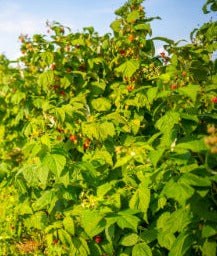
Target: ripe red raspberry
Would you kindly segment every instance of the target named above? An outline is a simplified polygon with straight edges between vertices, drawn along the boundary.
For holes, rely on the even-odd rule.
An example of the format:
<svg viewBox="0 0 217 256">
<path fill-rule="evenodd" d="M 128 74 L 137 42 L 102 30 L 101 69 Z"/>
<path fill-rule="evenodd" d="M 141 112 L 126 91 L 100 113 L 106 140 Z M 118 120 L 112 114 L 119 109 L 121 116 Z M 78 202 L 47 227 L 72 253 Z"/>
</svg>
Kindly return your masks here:
<svg viewBox="0 0 217 256">
<path fill-rule="evenodd" d="M 66 92 L 62 91 L 59 93 L 64 96 L 66 94 L 64 93 Z"/>
<path fill-rule="evenodd" d="M 67 70 L 68 73 L 72 71 L 71 70 L 69 67 Z"/>
<path fill-rule="evenodd" d="M 69 138 L 70 141 L 73 141 L 77 139 L 76 135 L 71 135 Z"/>
<path fill-rule="evenodd" d="M 165 53 L 163 52 L 160 53 L 161 57 L 165 58 L 163 57 L 165 57 Z"/>
<path fill-rule="evenodd" d="M 122 55 L 126 53 L 125 52 L 122 48 L 120 51 L 120 55 L 121 53 Z"/>
<path fill-rule="evenodd" d="M 54 70 L 55 68 L 55 64 L 51 64 L 51 69 Z"/>
<path fill-rule="evenodd" d="M 132 85 L 128 85 L 130 86 L 127 86 L 127 90 L 130 91 L 132 91 L 134 89 Z"/>
<path fill-rule="evenodd" d="M 177 86 L 176 85 L 172 85 L 171 88 L 173 90 L 177 88 Z"/>
<path fill-rule="evenodd" d="M 54 239 L 53 242 L 54 244 L 58 244 L 58 239 Z"/>
<path fill-rule="evenodd" d="M 102 242 L 101 241 L 101 237 L 100 236 L 96 236 L 95 238 L 95 242 L 98 243 Z"/>
<path fill-rule="evenodd" d="M 136 38 L 132 35 L 129 36 L 129 41 L 131 41 L 131 42 Z"/>
<path fill-rule="evenodd" d="M 217 103 L 217 97 L 213 97 L 212 100 L 213 103 Z"/>
</svg>

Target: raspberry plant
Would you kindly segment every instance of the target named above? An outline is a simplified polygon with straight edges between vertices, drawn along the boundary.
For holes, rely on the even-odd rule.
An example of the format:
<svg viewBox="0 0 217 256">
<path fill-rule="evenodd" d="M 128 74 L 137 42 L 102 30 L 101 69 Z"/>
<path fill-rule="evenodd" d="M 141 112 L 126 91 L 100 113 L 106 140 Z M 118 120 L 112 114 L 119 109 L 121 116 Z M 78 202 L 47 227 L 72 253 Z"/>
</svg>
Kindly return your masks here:
<svg viewBox="0 0 217 256">
<path fill-rule="evenodd" d="M 117 19 L 110 25 L 114 33 L 101 36 L 91 27 L 85 27 L 81 33 L 76 33 L 56 22 L 49 24 L 50 36 L 37 34 L 30 38 L 22 35 L 20 39 L 23 56 L 19 58 L 17 68 L 12 68 L 8 59 L 2 55 L 0 61 L 0 168 L 1 195 L 0 214 L 0 255 L 18 255 L 125 256 L 152 256 L 216 255 L 217 221 L 217 141 L 216 128 L 217 112 L 215 99 L 217 95 L 217 63 L 211 56 L 217 49 L 217 23 L 212 21 L 193 31 L 191 35 L 192 42 L 182 46 L 170 39 L 159 37 L 153 38 L 150 23 L 153 19 L 146 16 L 141 0 L 130 0 L 116 11 Z M 165 41 L 165 52 L 156 57 L 154 44 L 155 40 Z M 205 13 L 210 9 L 216 12 L 216 1 L 208 0 L 203 9 Z"/>
</svg>

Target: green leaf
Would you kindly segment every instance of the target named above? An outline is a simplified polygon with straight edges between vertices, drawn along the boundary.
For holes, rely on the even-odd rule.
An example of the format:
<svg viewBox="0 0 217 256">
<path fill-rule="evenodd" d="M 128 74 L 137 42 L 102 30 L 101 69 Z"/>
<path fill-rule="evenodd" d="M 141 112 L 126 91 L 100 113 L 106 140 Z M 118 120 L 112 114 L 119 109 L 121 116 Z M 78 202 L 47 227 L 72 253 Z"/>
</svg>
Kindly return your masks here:
<svg viewBox="0 0 217 256">
<path fill-rule="evenodd" d="M 113 163 L 112 156 L 108 151 L 104 150 L 96 150 L 95 154 L 93 156 L 92 160 L 97 160 L 103 163 L 107 163 L 108 165 L 113 166 Z"/>
<path fill-rule="evenodd" d="M 106 238 L 111 244 L 115 236 L 115 225 L 108 225 L 110 226 L 106 227 L 105 232 Z"/>
<path fill-rule="evenodd" d="M 133 11 L 129 13 L 127 17 L 127 21 L 128 23 L 135 22 L 138 18 L 139 20 L 140 15 L 139 11 Z"/>
<path fill-rule="evenodd" d="M 216 256 L 217 254 L 217 250 L 216 241 L 210 241 L 206 240 L 204 243 L 202 248 L 203 256 Z"/>
<path fill-rule="evenodd" d="M 152 252 L 149 246 L 145 243 L 138 243 L 140 244 L 136 244 L 133 248 L 132 252 L 132 256 L 152 256 Z"/>
<path fill-rule="evenodd" d="M 193 239 L 192 235 L 187 234 L 183 233 L 181 233 L 177 238 L 174 243 L 168 255 L 171 256 L 182 256 L 186 254 L 191 247 L 192 245 Z"/>
<path fill-rule="evenodd" d="M 131 229 L 136 232 L 137 232 L 137 227 L 140 220 L 140 219 L 135 216 L 127 214 L 125 215 L 121 215 L 123 216 L 118 217 L 117 224 L 121 229 L 127 228 Z"/>
<path fill-rule="evenodd" d="M 103 215 L 98 212 L 100 211 L 92 210 L 94 211 L 89 210 L 86 210 L 82 211 L 81 219 L 82 225 L 84 229 L 88 236 L 92 238 L 100 233 L 104 230 L 106 225 L 106 221 L 104 220 Z"/>
<path fill-rule="evenodd" d="M 58 119 L 59 120 L 63 123 L 65 120 L 65 111 L 64 107 L 60 107 L 62 108 L 55 108 L 56 115 Z"/>
<path fill-rule="evenodd" d="M 41 197 L 39 197 L 33 205 L 33 208 L 36 210 L 46 209 L 49 204 L 50 206 L 50 204 L 54 198 L 55 197 L 55 193 L 52 191 L 46 191 L 44 192 L 43 192 Z"/>
<path fill-rule="evenodd" d="M 156 98 L 158 91 L 158 87 L 151 87 L 153 88 L 149 88 L 147 92 L 147 97 L 150 104 L 154 103 L 153 102 Z"/>
<path fill-rule="evenodd" d="M 114 167 L 114 169 L 115 169 L 124 165 L 128 163 L 132 158 L 132 156 L 130 155 L 125 155 L 127 156 L 120 157 L 117 161 Z"/>
<path fill-rule="evenodd" d="M 135 135 L 139 132 L 140 126 L 140 122 L 141 124 L 140 119 L 133 119 L 130 124 L 131 124 L 131 128 L 134 135 Z"/>
<path fill-rule="evenodd" d="M 72 245 L 72 241 L 71 236 L 67 233 L 69 232 L 67 232 L 63 229 L 58 229 L 58 236 L 60 240 L 62 243 L 67 245 L 70 246 Z"/>
<path fill-rule="evenodd" d="M 197 97 L 198 93 L 201 89 L 200 85 L 189 85 L 185 87 L 179 87 L 178 90 L 179 94 L 185 95 L 186 96 L 192 99 L 193 102 L 195 102 Z"/>
<path fill-rule="evenodd" d="M 123 237 L 122 238 L 119 243 L 124 246 L 131 246 L 135 245 L 138 241 L 139 238 L 137 234 L 133 233 L 129 233 L 131 234 L 128 234 Z"/>
<path fill-rule="evenodd" d="M 41 85 L 43 89 L 46 93 L 49 89 L 49 85 L 52 85 L 54 82 L 54 72 L 51 70 L 49 70 L 49 71 L 41 73 L 38 78 L 38 84 L 40 87 Z"/>
<path fill-rule="evenodd" d="M 173 244 L 176 239 L 177 238 L 173 235 L 175 234 L 169 233 L 167 231 L 165 232 L 160 232 L 157 237 L 158 239 L 158 241 L 159 245 L 169 250 L 170 250 Z"/>
<path fill-rule="evenodd" d="M 26 97 L 25 93 L 19 91 L 17 92 L 13 95 L 12 94 L 11 101 L 14 105 L 15 104 L 19 104 L 22 100 L 26 98 Z"/>
<path fill-rule="evenodd" d="M 178 112 L 170 111 L 168 111 L 167 113 L 158 120 L 157 121 L 155 124 L 155 127 L 164 133 L 170 133 L 170 132 L 174 125 L 179 123 L 179 119 L 180 115 Z"/>
<path fill-rule="evenodd" d="M 70 79 L 69 81 L 69 77 L 68 79 L 65 75 L 64 77 L 60 79 L 61 87 L 65 88 L 64 89 L 68 88 L 71 84 Z"/>
<path fill-rule="evenodd" d="M 147 244 L 152 242 L 157 239 L 157 237 L 158 231 L 156 229 L 152 229 L 148 230 L 148 229 L 146 230 L 140 234 L 140 238 L 146 243 L 147 243 Z"/>
<path fill-rule="evenodd" d="M 176 43 L 172 40 L 164 37 L 154 37 L 156 38 L 152 38 L 152 40 L 158 40 L 163 41 L 169 44 L 169 45 L 173 45 Z"/>
<path fill-rule="evenodd" d="M 102 140 L 106 140 L 109 136 L 112 137 L 115 135 L 115 129 L 113 123 L 109 122 L 104 122 L 100 124 L 99 124 L 97 128 L 97 130 L 99 134 L 99 138 Z"/>
<path fill-rule="evenodd" d="M 160 148 L 160 147 L 155 150 L 149 152 L 149 156 L 152 163 L 153 163 L 153 164 L 155 168 L 163 155 L 165 150 L 165 148 Z"/>
<path fill-rule="evenodd" d="M 49 168 L 45 166 L 39 166 L 37 170 L 37 177 L 40 182 L 41 182 L 42 186 L 44 186 L 44 188 L 47 184 L 49 173 Z"/>
<path fill-rule="evenodd" d="M 208 149 L 204 143 L 204 140 L 202 139 L 198 140 L 193 140 L 188 142 L 178 143 L 177 144 L 175 148 L 175 150 L 182 149 L 187 149 L 192 151 L 193 152 L 198 152 L 196 153 L 203 151 L 207 151 L 207 149 Z"/>
<path fill-rule="evenodd" d="M 65 229 L 69 234 L 74 235 L 75 233 L 74 221 L 73 221 L 72 217 L 68 216 L 66 216 L 63 220 L 63 225 Z"/>
<path fill-rule="evenodd" d="M 66 163 L 66 159 L 63 155 L 57 154 L 48 154 L 44 157 L 43 162 L 43 164 L 50 169 L 51 172 L 55 174 L 58 178 L 60 177 L 62 172 L 64 168 Z"/>
<path fill-rule="evenodd" d="M 53 63 L 54 59 L 54 54 L 51 52 L 42 52 L 41 51 L 40 56 L 47 66 L 48 66 Z"/>
<path fill-rule="evenodd" d="M 135 26 L 134 29 L 137 30 L 143 30 L 149 33 L 151 33 L 152 29 L 151 31 L 151 27 L 150 24 L 139 24 Z"/>
<path fill-rule="evenodd" d="M 147 218 L 147 211 L 149 207 L 150 199 L 150 191 L 144 183 L 141 183 L 136 191 L 132 197 L 129 203 L 129 207 L 132 209 L 138 210 L 144 213 L 144 218 L 146 222 L 148 221 Z"/>
<path fill-rule="evenodd" d="M 91 104 L 93 108 L 99 112 L 109 111 L 111 108 L 111 103 L 108 99 L 104 98 L 99 98 L 92 100 Z"/>
<path fill-rule="evenodd" d="M 192 186 L 193 186 L 210 187 L 211 183 L 211 182 L 207 176 L 205 177 L 201 177 L 192 173 L 186 173 L 183 175 L 182 176 L 179 181 L 182 183 L 188 184 Z"/>
<path fill-rule="evenodd" d="M 116 20 L 110 24 L 110 26 L 114 32 L 119 32 L 121 27 L 122 21 L 121 19 L 118 19 Z"/>
<path fill-rule="evenodd" d="M 103 197 L 105 195 L 114 187 L 115 181 L 107 183 L 106 183 L 102 185 L 97 188 L 97 196 L 99 197 Z"/>
<path fill-rule="evenodd" d="M 212 224 L 212 223 L 208 224 L 205 224 L 203 227 L 202 232 L 202 236 L 203 238 L 207 238 L 213 236 L 217 234 L 217 228 L 216 223 Z"/>
<path fill-rule="evenodd" d="M 41 211 L 40 211 L 38 212 L 37 212 L 29 217 L 25 219 L 24 220 L 24 225 L 29 229 L 34 228 L 40 230 L 42 230 L 46 228 L 48 224 L 48 217 L 46 213 Z"/>
<path fill-rule="evenodd" d="M 194 189 L 190 186 L 187 184 L 183 183 L 175 182 L 173 180 L 169 180 L 171 181 L 167 182 L 163 189 L 162 194 L 162 195 L 166 195 L 167 198 L 172 198 L 179 202 L 182 205 L 184 205 L 187 199 L 189 199 L 194 193 Z"/>
<path fill-rule="evenodd" d="M 204 63 L 196 60 L 191 63 L 191 68 L 190 66 L 189 70 L 194 77 L 195 80 L 200 80 L 198 81 L 207 80 L 208 73 L 209 71 L 207 67 L 202 64 Z"/>
<path fill-rule="evenodd" d="M 135 60 L 129 60 L 125 62 L 115 69 L 115 71 L 122 74 L 122 75 L 128 77 L 126 78 L 130 78 L 136 71 L 139 67 L 140 65 L 139 61 Z"/>
</svg>

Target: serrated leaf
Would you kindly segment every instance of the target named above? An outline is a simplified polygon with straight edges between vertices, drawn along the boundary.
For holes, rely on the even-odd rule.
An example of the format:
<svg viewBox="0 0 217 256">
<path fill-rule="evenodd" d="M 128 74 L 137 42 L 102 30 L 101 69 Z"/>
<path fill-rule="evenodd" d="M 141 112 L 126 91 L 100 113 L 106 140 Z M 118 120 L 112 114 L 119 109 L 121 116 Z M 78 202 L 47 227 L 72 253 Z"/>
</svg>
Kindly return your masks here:
<svg viewBox="0 0 217 256">
<path fill-rule="evenodd" d="M 115 135 L 115 128 L 113 124 L 114 123 L 108 122 L 104 122 L 102 123 L 97 126 L 97 130 L 99 134 L 99 138 L 102 140 L 106 140 L 109 136 L 112 137 Z"/>
<path fill-rule="evenodd" d="M 119 32 L 120 30 L 121 25 L 122 23 L 121 19 L 118 19 L 116 20 L 110 24 L 110 26 L 114 32 Z"/>
<path fill-rule="evenodd" d="M 48 90 L 49 85 L 52 85 L 54 82 L 54 72 L 51 70 L 44 72 L 39 75 L 38 81 L 38 85 L 41 86 L 42 86 L 43 90 L 47 92 Z"/>
<path fill-rule="evenodd" d="M 114 186 L 114 182 L 108 182 L 110 183 L 106 183 L 102 185 L 100 185 L 97 189 L 97 195 L 98 197 L 102 197 L 108 193 L 113 187 Z"/>
<path fill-rule="evenodd" d="M 88 236 L 92 238 L 92 237 L 97 235 L 102 232 L 105 228 L 106 224 L 106 222 L 103 217 L 104 216 L 97 211 L 96 210 L 90 211 L 92 210 L 84 210 L 82 213 L 81 217 L 82 225 L 84 229 Z"/>
<path fill-rule="evenodd" d="M 105 232 L 106 238 L 111 244 L 115 236 L 115 225 L 111 225 L 107 227 L 106 226 Z"/>
<path fill-rule="evenodd" d="M 168 182 L 167 182 L 163 189 L 162 194 L 162 195 L 166 195 L 167 198 L 172 198 L 179 202 L 181 205 L 185 204 L 186 200 L 190 198 L 194 193 L 194 189 L 190 186 L 187 184 L 175 182 L 171 180 Z"/>
<path fill-rule="evenodd" d="M 140 126 L 140 120 L 138 119 L 133 119 L 131 122 L 131 128 L 134 135 L 135 135 L 139 132 Z"/>
<path fill-rule="evenodd" d="M 205 144 L 204 145 L 204 140 L 202 139 L 198 140 L 193 140 L 188 142 L 178 143 L 176 145 L 175 150 L 182 149 L 187 149 L 193 151 L 191 152 L 196 152 L 207 151 L 207 148 Z"/>
<path fill-rule="evenodd" d="M 117 161 L 114 167 L 114 169 L 122 166 L 128 163 L 132 158 L 132 156 L 130 155 L 125 155 L 127 156 L 120 157 Z"/>
<path fill-rule="evenodd" d="M 199 85 L 189 85 L 185 87 L 179 87 L 178 90 L 179 94 L 185 95 L 186 96 L 192 99 L 193 102 L 195 102 L 197 97 L 198 92 L 202 89 L 201 88 Z"/>
<path fill-rule="evenodd" d="M 126 78 L 130 78 L 136 71 L 139 67 L 140 65 L 139 61 L 135 60 L 129 60 L 125 62 L 115 69 L 115 71 L 122 74 L 122 75 L 128 77 Z"/>
<path fill-rule="evenodd" d="M 149 88 L 147 92 L 147 97 L 150 104 L 152 104 L 154 100 L 154 98 L 155 100 L 158 92 L 158 87 L 151 87 L 153 88 Z"/>
<path fill-rule="evenodd" d="M 75 233 L 74 221 L 73 221 L 72 217 L 68 216 L 66 216 L 63 220 L 63 225 L 65 229 L 69 234 L 74 235 Z"/>
<path fill-rule="evenodd" d="M 201 177 L 192 173 L 186 173 L 180 178 L 180 182 L 188 184 L 194 186 L 209 187 L 211 184 L 211 182 L 207 176 L 205 177 Z"/>
<path fill-rule="evenodd" d="M 150 24 L 139 24 L 135 26 L 134 29 L 137 30 L 143 30 L 149 33 L 151 33 L 152 29 L 151 31 L 151 27 Z"/>
<path fill-rule="evenodd" d="M 121 238 L 120 242 L 119 243 L 124 246 L 131 246 L 135 245 L 138 241 L 139 239 L 138 235 L 134 233 L 129 233 L 131 234 L 128 234 Z"/>
<path fill-rule="evenodd" d="M 43 164 L 50 169 L 50 171 L 56 175 L 58 177 L 60 177 L 62 172 L 64 168 L 66 163 L 66 159 L 63 155 L 57 154 L 48 154 L 44 157 L 43 162 Z"/>
<path fill-rule="evenodd" d="M 132 197 L 129 203 L 129 207 L 132 209 L 138 210 L 143 213 L 144 213 L 144 218 L 146 222 L 148 221 L 147 218 L 147 211 L 149 207 L 150 199 L 150 191 L 145 184 L 141 183 L 136 191 Z"/>
<path fill-rule="evenodd" d="M 58 236 L 60 240 L 62 243 L 67 245 L 70 246 L 72 245 L 72 239 L 70 235 L 63 229 L 59 229 L 58 232 Z"/>
<path fill-rule="evenodd" d="M 192 245 L 193 239 L 192 235 L 187 234 L 183 233 L 181 233 L 177 238 L 173 244 L 171 249 L 168 255 L 171 256 L 182 256 L 186 254 Z"/>
<path fill-rule="evenodd" d="M 132 256 L 152 256 L 152 252 L 149 246 L 145 243 L 138 243 L 140 244 L 136 244 L 133 248 L 132 252 Z"/>
<path fill-rule="evenodd" d="M 202 249 L 203 253 L 203 256 L 216 256 L 217 250 L 216 241 L 210 241 L 206 240 L 203 245 Z"/>
<path fill-rule="evenodd" d="M 60 79 L 61 87 L 65 88 L 64 89 L 68 88 L 71 84 L 70 80 L 65 76 L 64 77 Z"/>
<path fill-rule="evenodd" d="M 168 111 L 167 113 L 158 120 L 157 121 L 155 124 L 155 127 L 164 133 L 169 133 L 173 127 L 174 125 L 179 123 L 179 119 L 180 115 L 178 112 L 170 111 Z"/>
<path fill-rule="evenodd" d="M 159 245 L 169 250 L 170 250 L 173 244 L 176 239 L 175 235 L 171 233 L 165 232 L 160 232 L 157 237 L 158 239 L 158 241 Z"/>
<path fill-rule="evenodd" d="M 123 215 L 119 217 L 118 216 L 117 225 L 122 229 L 127 228 L 131 229 L 136 232 L 137 232 L 137 227 L 140 220 L 138 217 L 131 215 L 125 214 L 127 215 Z"/>
<path fill-rule="evenodd" d="M 92 159 L 93 160 L 98 160 L 108 164 L 108 165 L 113 166 L 113 163 L 112 156 L 108 151 L 104 150 L 97 150 L 94 155 Z"/>
<path fill-rule="evenodd" d="M 130 12 L 127 17 L 127 22 L 130 23 L 136 21 L 138 18 L 139 20 L 140 15 L 139 11 L 135 11 L 137 10 Z"/>
<path fill-rule="evenodd" d="M 28 216 L 25 220 L 24 218 L 24 225 L 29 229 L 33 228 L 36 229 L 41 230 L 45 229 L 48 224 L 48 217 L 46 213 L 41 211 L 37 212 L 29 217 Z"/>
<path fill-rule="evenodd" d="M 111 103 L 108 99 L 104 98 L 96 98 L 98 99 L 93 99 L 91 103 L 92 107 L 99 112 L 103 112 L 108 111 L 111 109 Z"/>
<path fill-rule="evenodd" d="M 37 177 L 40 182 L 41 182 L 42 186 L 46 186 L 47 184 L 49 173 L 49 168 L 45 166 L 39 166 L 37 170 Z"/>
<path fill-rule="evenodd" d="M 202 238 L 207 238 L 213 236 L 217 234 L 217 230 L 216 223 L 209 223 L 211 224 L 207 224 L 203 226 L 202 233 Z"/>
<path fill-rule="evenodd" d="M 41 197 L 39 197 L 33 205 L 34 210 L 37 210 L 46 209 L 49 204 L 50 206 L 50 204 L 54 198 L 55 197 L 55 193 L 52 191 L 46 191 L 44 192 L 43 192 Z"/>
</svg>

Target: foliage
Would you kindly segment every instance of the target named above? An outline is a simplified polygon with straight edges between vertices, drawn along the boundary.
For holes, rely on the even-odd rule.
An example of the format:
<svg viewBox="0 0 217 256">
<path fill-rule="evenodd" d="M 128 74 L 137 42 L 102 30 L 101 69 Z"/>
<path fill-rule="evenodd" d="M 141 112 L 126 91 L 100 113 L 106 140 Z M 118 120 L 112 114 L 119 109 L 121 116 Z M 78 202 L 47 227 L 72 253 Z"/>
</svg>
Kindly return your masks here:
<svg viewBox="0 0 217 256">
<path fill-rule="evenodd" d="M 111 25 L 115 35 L 107 34 L 100 36 L 91 27 L 84 28 L 83 32 L 76 33 L 56 22 L 49 24 L 49 36 L 37 34 L 30 38 L 20 35 L 22 56 L 17 67 L 12 69 L 9 61 L 2 55 L 0 61 L 0 180 L 1 184 L 0 213 L 0 255 L 67 255 L 152 256 L 216 255 L 217 221 L 217 134 L 216 130 L 217 112 L 217 61 L 212 59 L 213 52 L 217 50 L 216 34 L 217 26 L 216 22 L 208 23 L 192 33 L 192 42 L 182 46 L 167 38 L 153 38 L 150 23 L 154 18 L 147 18 L 141 0 L 130 0 L 115 12 L 118 17 Z M 163 40 L 165 44 L 165 52 L 155 56 L 154 40 Z"/>
</svg>

